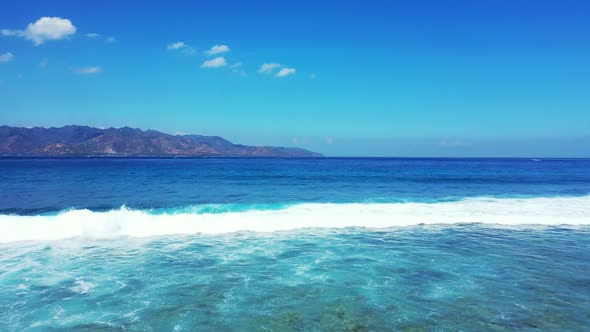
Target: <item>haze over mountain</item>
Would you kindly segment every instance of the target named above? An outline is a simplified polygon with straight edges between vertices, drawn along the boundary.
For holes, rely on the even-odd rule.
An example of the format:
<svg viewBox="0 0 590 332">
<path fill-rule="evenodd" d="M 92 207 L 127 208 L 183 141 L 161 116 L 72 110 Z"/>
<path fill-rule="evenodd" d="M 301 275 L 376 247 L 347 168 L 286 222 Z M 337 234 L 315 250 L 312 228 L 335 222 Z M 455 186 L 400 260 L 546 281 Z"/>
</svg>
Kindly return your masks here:
<svg viewBox="0 0 590 332">
<path fill-rule="evenodd" d="M 187 156 L 266 157 L 321 157 L 321 154 L 298 148 L 275 147 L 265 146 L 249 146 L 232 143 L 218 136 L 186 135 L 172 135 L 153 130 L 144 130 L 126 127 L 102 129 L 85 126 L 77 126 L 73 125 L 59 128 L 44 128 L 40 127 L 28 128 L 4 126 L 0 126 L 0 155 L 11 156 L 23 155 L 28 156 Z"/>
</svg>

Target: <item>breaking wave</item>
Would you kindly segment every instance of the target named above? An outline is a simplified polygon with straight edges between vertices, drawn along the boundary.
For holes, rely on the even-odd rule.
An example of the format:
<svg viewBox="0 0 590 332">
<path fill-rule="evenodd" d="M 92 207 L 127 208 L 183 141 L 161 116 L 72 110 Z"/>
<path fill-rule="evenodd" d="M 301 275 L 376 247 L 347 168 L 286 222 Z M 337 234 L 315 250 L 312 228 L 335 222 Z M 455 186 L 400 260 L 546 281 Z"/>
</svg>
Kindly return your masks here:
<svg viewBox="0 0 590 332">
<path fill-rule="evenodd" d="M 275 209 L 266 205 L 240 210 L 231 209 L 185 208 L 165 211 L 135 210 L 123 207 L 105 212 L 94 212 L 86 209 L 64 211 L 54 215 L 25 216 L 9 215 L 0 215 L 0 239 L 2 243 L 39 240 L 45 241 L 79 237 L 95 239 L 104 239 L 124 237 L 145 237 L 180 234 L 219 234 L 243 231 L 264 232 L 285 231 L 306 228 L 332 228 L 363 227 L 375 229 L 428 224 L 480 223 L 494 225 L 590 225 L 590 195 L 579 197 L 497 198 L 468 198 L 458 201 L 430 203 L 417 202 L 397 203 L 306 203 L 291 205 L 277 205 Z"/>
</svg>

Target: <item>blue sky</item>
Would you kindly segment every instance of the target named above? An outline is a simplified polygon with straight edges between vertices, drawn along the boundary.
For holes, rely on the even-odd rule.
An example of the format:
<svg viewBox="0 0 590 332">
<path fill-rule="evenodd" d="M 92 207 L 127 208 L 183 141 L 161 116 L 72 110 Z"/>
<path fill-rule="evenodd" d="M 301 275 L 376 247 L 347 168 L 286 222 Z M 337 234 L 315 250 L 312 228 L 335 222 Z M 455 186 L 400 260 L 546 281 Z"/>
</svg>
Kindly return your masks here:
<svg viewBox="0 0 590 332">
<path fill-rule="evenodd" d="M 0 25 L 0 123 L 18 126 L 55 126 L 77 124 L 106 127 L 130 126 L 173 133 L 194 133 L 219 135 L 239 143 L 299 146 L 334 156 L 543 156 L 590 157 L 590 3 L 584 1 L 280 1 L 18 1 L 2 7 Z M 281 64 L 261 73 L 263 64 Z"/>
</svg>

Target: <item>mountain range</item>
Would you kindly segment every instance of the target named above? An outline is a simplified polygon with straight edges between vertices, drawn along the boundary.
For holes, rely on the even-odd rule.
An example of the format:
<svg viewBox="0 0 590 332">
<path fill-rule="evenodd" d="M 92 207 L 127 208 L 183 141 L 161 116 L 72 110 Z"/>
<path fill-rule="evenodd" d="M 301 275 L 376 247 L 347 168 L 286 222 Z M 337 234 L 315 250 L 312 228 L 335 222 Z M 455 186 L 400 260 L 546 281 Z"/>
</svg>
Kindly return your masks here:
<svg viewBox="0 0 590 332">
<path fill-rule="evenodd" d="M 160 156 L 193 157 L 204 156 L 242 157 L 321 157 L 321 154 L 298 148 L 294 148 L 263 146 L 249 146 L 232 143 L 218 136 L 188 135 L 172 135 L 153 130 L 143 130 L 129 127 L 101 129 L 85 126 L 70 125 L 58 128 L 44 128 L 40 127 L 28 128 L 4 126 L 0 126 L 0 155 L 9 156 Z"/>
</svg>

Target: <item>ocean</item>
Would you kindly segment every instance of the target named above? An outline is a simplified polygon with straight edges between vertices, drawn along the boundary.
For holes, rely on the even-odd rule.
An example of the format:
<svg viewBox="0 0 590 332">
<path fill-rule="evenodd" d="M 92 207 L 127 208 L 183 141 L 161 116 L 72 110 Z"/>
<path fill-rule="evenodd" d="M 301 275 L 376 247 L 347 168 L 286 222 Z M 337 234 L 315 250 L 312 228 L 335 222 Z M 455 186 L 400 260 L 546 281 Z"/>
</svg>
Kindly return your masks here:
<svg viewBox="0 0 590 332">
<path fill-rule="evenodd" d="M 0 331 L 419 331 L 511 331 L 515 330 L 582 331 L 590 327 L 590 159 L 438 159 L 416 158 L 328 158 L 306 159 L 257 158 L 181 158 L 171 159 L 121 158 L 1 158 L 0 163 Z"/>
</svg>

